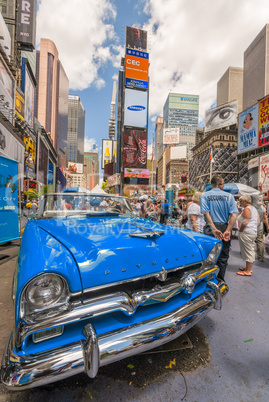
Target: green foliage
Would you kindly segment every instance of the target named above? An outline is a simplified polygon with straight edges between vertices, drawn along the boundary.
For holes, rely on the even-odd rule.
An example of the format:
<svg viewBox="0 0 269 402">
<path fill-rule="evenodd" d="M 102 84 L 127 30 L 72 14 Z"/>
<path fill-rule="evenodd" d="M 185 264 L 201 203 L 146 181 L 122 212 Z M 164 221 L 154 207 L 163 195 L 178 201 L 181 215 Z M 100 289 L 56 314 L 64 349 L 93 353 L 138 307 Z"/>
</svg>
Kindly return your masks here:
<svg viewBox="0 0 269 402">
<path fill-rule="evenodd" d="M 39 196 L 44 195 L 48 193 L 53 193 L 54 191 L 52 186 L 50 185 L 43 185 L 39 193 L 38 194 Z"/>
<path fill-rule="evenodd" d="M 105 192 L 107 184 L 107 180 L 103 182 L 101 187 Z"/>
<path fill-rule="evenodd" d="M 33 199 L 37 199 L 38 197 L 38 193 L 35 191 L 25 191 L 24 193 L 23 191 L 24 197 L 25 195 L 28 199 L 32 200 Z"/>
</svg>

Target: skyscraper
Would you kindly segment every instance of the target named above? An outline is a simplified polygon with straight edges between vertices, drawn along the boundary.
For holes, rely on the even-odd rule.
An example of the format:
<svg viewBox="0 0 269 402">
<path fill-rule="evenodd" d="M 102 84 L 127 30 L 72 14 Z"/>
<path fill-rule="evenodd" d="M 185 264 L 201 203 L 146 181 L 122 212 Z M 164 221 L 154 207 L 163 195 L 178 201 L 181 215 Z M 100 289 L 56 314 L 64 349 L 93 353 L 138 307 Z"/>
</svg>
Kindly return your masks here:
<svg viewBox="0 0 269 402">
<path fill-rule="evenodd" d="M 66 167 L 67 130 L 68 116 L 68 100 L 69 80 L 59 59 L 58 51 L 54 43 L 50 40 L 41 38 L 40 51 L 37 51 L 36 60 L 36 76 L 37 82 L 35 112 L 36 117 L 40 123 L 50 135 L 54 147 L 58 154 L 60 167 Z"/>
<path fill-rule="evenodd" d="M 269 94 L 269 82 L 268 78 L 269 74 L 269 24 L 266 24 L 264 27 L 245 51 L 244 54 L 244 65 L 243 88 L 243 110 L 244 110 L 256 103 L 260 99 Z"/>
<path fill-rule="evenodd" d="M 238 113 L 242 112 L 243 94 L 243 68 L 237 67 L 229 67 L 223 75 L 219 80 L 217 84 L 217 107 L 223 104 L 234 100 L 238 100 Z"/>
<path fill-rule="evenodd" d="M 84 164 L 84 147 L 85 125 L 85 111 L 79 95 L 68 95 L 68 122 L 67 145 L 67 160 L 66 162 L 68 167 L 68 162 L 72 162 Z"/>
</svg>

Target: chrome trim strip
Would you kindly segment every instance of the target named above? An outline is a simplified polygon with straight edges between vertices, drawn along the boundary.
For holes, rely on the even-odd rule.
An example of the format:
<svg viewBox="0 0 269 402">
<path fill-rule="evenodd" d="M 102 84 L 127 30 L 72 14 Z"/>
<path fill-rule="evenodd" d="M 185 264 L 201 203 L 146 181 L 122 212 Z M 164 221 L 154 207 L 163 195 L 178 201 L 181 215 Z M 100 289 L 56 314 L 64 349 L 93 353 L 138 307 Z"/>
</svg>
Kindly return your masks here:
<svg viewBox="0 0 269 402">
<path fill-rule="evenodd" d="M 19 356 L 14 351 L 13 339 L 11 334 L 3 359 L 1 380 L 11 391 L 23 390 L 51 383 L 77 374 L 86 371 L 92 378 L 96 375 L 99 367 L 115 362 L 160 346 L 176 338 L 185 332 L 195 324 L 212 309 L 219 304 L 219 299 L 214 297 L 223 298 L 229 289 L 225 283 L 221 282 L 217 286 L 221 292 L 212 289 L 182 306 L 169 313 L 124 329 L 100 335 L 97 341 L 95 330 L 91 324 L 86 325 L 83 332 L 86 338 L 69 346 L 30 356 Z"/>
<path fill-rule="evenodd" d="M 165 302 L 179 293 L 186 288 L 187 293 L 192 293 L 195 283 L 209 275 L 211 276 L 219 268 L 215 267 L 214 268 L 193 274 L 186 273 L 180 282 L 175 283 L 163 286 L 158 285 L 153 289 L 149 291 L 141 291 L 133 293 L 130 297 L 126 292 L 118 292 L 101 297 L 93 299 L 87 304 L 81 305 L 73 304 L 66 310 L 61 311 L 57 316 L 47 317 L 38 317 L 37 321 L 34 314 L 29 317 L 24 317 L 24 321 L 22 321 L 18 324 L 16 334 L 16 348 L 20 349 L 26 337 L 38 331 L 42 331 L 57 326 L 62 326 L 105 314 L 120 311 L 128 315 L 134 314 L 138 306 L 147 305 L 159 302 Z"/>
</svg>

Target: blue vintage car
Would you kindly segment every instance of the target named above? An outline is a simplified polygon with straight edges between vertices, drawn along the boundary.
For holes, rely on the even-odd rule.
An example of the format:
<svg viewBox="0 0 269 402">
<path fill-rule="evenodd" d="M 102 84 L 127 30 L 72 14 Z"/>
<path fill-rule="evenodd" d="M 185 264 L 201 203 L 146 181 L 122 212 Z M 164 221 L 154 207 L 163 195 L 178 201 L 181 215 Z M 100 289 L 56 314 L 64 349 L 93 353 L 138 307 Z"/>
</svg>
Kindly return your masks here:
<svg viewBox="0 0 269 402">
<path fill-rule="evenodd" d="M 60 194 L 48 194 L 41 203 L 38 217 L 29 221 L 23 234 L 14 280 L 13 297 L 15 312 L 15 325 L 4 353 L 2 367 L 2 382 L 12 390 L 22 390 L 54 382 L 85 371 L 91 379 L 96 376 L 100 367 L 159 346 L 176 338 L 193 326 L 213 308 L 220 310 L 223 296 L 228 292 L 227 284 L 216 279 L 217 268 L 216 263 L 223 244 L 219 240 L 202 234 L 156 223 L 136 217 L 127 198 L 73 193 Z"/>
</svg>

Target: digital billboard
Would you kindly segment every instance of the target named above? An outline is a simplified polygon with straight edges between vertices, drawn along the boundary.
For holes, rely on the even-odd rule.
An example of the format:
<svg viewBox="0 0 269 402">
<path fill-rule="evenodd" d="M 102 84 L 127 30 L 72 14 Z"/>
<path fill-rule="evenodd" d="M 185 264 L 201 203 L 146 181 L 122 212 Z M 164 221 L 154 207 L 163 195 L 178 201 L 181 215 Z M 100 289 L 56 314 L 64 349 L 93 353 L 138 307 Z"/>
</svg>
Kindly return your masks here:
<svg viewBox="0 0 269 402">
<path fill-rule="evenodd" d="M 20 48 L 24 50 L 32 50 L 35 48 L 36 38 L 36 0 L 19 0 L 17 3 L 17 40 L 20 45 Z"/>
<path fill-rule="evenodd" d="M 165 128 L 167 129 L 163 129 L 163 144 L 178 144 L 179 142 L 179 128 Z"/>
<path fill-rule="evenodd" d="M 144 88 L 148 88 L 148 78 L 149 58 L 149 54 L 145 52 L 138 51 L 130 49 L 126 49 L 125 68 L 125 75 L 126 79 L 125 81 L 126 85 L 131 85 L 137 87 Z"/>
<path fill-rule="evenodd" d="M 147 163 L 147 132 L 144 130 L 131 129 L 125 128 L 123 136 L 123 167 L 145 168 Z"/>
<path fill-rule="evenodd" d="M 117 141 L 114 141 L 114 147 L 113 145 L 113 141 L 108 139 L 103 139 L 102 142 L 102 169 L 104 169 L 104 166 L 107 164 L 112 162 L 113 154 L 114 156 L 114 162 L 116 162 L 117 158 Z"/>
<path fill-rule="evenodd" d="M 213 109 L 207 110 L 205 113 L 205 132 L 214 130 L 215 129 L 226 127 L 233 124 L 236 124 L 237 120 L 237 101 L 233 101 L 219 106 Z"/>
<path fill-rule="evenodd" d="M 147 31 L 138 28 L 130 27 L 126 26 L 126 47 L 128 48 L 141 50 L 146 52 L 147 50 Z"/>
<path fill-rule="evenodd" d="M 30 66 L 26 58 L 22 58 L 22 81 L 21 88 L 24 93 L 25 99 L 25 122 L 27 122 L 30 126 L 32 129 L 34 126 L 34 104 L 35 88 L 35 84 L 34 80 L 30 71 Z"/>
<path fill-rule="evenodd" d="M 124 121 L 124 126 L 138 127 L 143 128 L 147 128 L 147 107 L 148 93 L 144 91 L 134 90 L 136 89 L 130 89 L 126 88 L 125 93 Z"/>
<path fill-rule="evenodd" d="M 124 171 L 124 177 L 135 178 L 147 179 L 150 178 L 150 171 L 149 169 L 145 169 L 129 168 L 125 168 Z"/>
<path fill-rule="evenodd" d="M 238 154 L 254 149 L 258 147 L 258 113 L 259 105 L 255 103 L 255 105 L 247 109 L 239 114 L 238 121 Z"/>
<path fill-rule="evenodd" d="M 23 122 L 24 120 L 24 114 L 25 102 L 24 95 L 20 89 L 18 88 L 16 88 L 15 95 L 15 113 Z"/>
<path fill-rule="evenodd" d="M 259 104 L 259 124 L 258 143 L 259 147 L 264 146 L 269 144 L 269 96 L 267 96 L 267 97 L 260 101 Z"/>
</svg>

